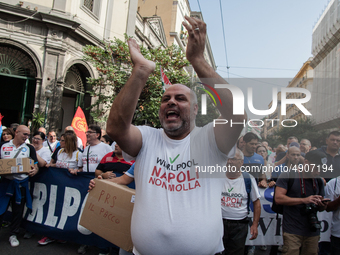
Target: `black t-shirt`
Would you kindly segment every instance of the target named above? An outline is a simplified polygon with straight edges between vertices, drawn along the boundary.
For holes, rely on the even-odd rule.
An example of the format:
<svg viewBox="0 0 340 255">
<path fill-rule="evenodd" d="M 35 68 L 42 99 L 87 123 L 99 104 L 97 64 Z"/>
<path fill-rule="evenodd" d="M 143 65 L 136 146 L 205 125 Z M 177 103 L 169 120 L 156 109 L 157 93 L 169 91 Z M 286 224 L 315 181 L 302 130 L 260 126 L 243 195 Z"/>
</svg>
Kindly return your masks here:
<svg viewBox="0 0 340 255">
<path fill-rule="evenodd" d="M 293 206 L 284 206 L 283 213 L 283 232 L 286 232 L 292 234 L 304 236 L 316 236 L 320 234 L 320 231 L 315 232 L 311 232 L 310 227 L 310 223 L 307 216 L 303 216 L 301 213 L 302 208 L 306 206 L 304 204 Z M 297 198 L 302 198 L 301 189 L 301 183 L 299 177 L 299 173 L 291 172 L 289 176 L 294 178 L 294 181 L 290 189 L 288 190 L 288 180 L 289 172 L 283 172 L 279 177 L 276 183 L 277 186 L 286 189 L 287 191 L 286 195 L 290 197 Z M 324 187 L 323 182 L 319 181 L 318 183 L 317 179 L 303 179 L 305 188 L 306 197 L 313 195 L 320 195 L 324 197 Z"/>
<path fill-rule="evenodd" d="M 128 162 L 123 159 L 119 159 L 116 157 L 114 152 L 110 152 L 104 156 L 98 165 L 96 169 L 97 169 L 103 172 L 104 173 L 108 171 L 113 171 L 113 172 L 118 174 L 118 176 L 125 174 L 123 173 L 127 171 L 128 171 L 134 162 L 135 161 Z"/>
</svg>

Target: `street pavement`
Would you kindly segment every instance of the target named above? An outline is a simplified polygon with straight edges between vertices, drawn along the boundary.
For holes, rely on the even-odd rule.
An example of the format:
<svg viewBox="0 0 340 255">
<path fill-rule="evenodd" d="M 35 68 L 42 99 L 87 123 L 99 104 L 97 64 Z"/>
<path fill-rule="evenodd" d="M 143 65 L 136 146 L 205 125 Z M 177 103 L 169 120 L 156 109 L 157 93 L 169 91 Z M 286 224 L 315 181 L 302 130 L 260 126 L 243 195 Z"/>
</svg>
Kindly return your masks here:
<svg viewBox="0 0 340 255">
<path fill-rule="evenodd" d="M 16 247 L 11 247 L 11 246 L 8 240 L 9 238 L 9 227 L 0 229 L 0 254 L 3 255 L 64 255 L 74 255 L 78 254 L 77 251 L 80 245 L 75 243 L 68 242 L 63 244 L 62 243 L 54 242 L 44 246 L 39 245 L 38 242 L 42 237 L 41 235 L 35 234 L 32 238 L 28 239 L 23 238 L 24 234 L 24 230 L 17 236 L 20 243 L 20 245 Z M 99 255 L 99 249 L 95 247 L 89 247 L 85 255 Z M 115 253 L 109 253 L 112 255 Z"/>
<path fill-rule="evenodd" d="M 8 240 L 9 238 L 9 228 L 7 227 L 0 230 L 0 254 L 3 255 L 65 255 L 74 255 L 78 254 L 77 251 L 80 245 L 75 243 L 68 242 L 63 244 L 56 242 L 51 243 L 45 246 L 38 245 L 38 242 L 42 236 L 37 234 L 33 235 L 33 237 L 29 239 L 24 239 L 24 230 L 17 236 L 20 243 L 19 247 L 11 247 L 11 246 Z M 99 249 L 95 247 L 90 247 L 85 254 L 88 255 L 99 255 Z M 269 255 L 270 249 L 269 245 L 267 251 L 262 251 L 256 246 L 255 255 Z M 111 251 L 110 255 L 116 255 L 115 251 Z"/>
</svg>

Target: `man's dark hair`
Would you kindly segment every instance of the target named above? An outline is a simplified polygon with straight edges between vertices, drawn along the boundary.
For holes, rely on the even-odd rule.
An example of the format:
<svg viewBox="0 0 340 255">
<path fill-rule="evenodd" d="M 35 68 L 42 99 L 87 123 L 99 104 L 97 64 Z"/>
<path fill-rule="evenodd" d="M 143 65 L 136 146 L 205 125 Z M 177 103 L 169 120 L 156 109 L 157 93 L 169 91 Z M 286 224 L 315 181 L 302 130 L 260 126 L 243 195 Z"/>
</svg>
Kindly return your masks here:
<svg viewBox="0 0 340 255">
<path fill-rule="evenodd" d="M 44 142 L 45 138 L 45 134 L 44 133 L 39 131 L 35 131 L 33 135 L 33 137 L 37 135 L 39 135 L 42 139 Z"/>
<path fill-rule="evenodd" d="M 244 135 L 243 140 L 244 142 L 249 143 L 250 141 L 255 139 L 255 140 L 259 141 L 259 139 L 257 135 L 251 132 L 249 132 Z"/>
<path fill-rule="evenodd" d="M 338 131 L 333 131 L 329 133 L 327 137 L 328 138 L 332 135 L 336 136 L 340 136 L 340 132 Z"/>
<path fill-rule="evenodd" d="M 102 139 L 101 138 L 101 128 L 99 126 L 92 124 L 87 128 L 94 130 L 97 134 L 99 134 L 98 140 Z"/>
<path fill-rule="evenodd" d="M 294 136 L 290 136 L 290 138 L 289 136 L 287 140 L 289 140 L 294 139 L 298 141 L 298 138 Z"/>
</svg>

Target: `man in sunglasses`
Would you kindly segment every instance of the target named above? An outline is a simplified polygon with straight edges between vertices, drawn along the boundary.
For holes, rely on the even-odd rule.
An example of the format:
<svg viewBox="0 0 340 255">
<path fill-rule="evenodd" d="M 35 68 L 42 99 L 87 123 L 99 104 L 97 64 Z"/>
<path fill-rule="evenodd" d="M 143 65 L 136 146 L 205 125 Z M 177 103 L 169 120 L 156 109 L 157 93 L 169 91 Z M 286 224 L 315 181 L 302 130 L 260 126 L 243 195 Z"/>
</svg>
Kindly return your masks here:
<svg viewBox="0 0 340 255">
<path fill-rule="evenodd" d="M 11 225 L 9 241 L 12 247 L 15 247 L 19 245 L 19 241 L 17 239 L 24 209 L 27 201 L 27 208 L 32 209 L 32 201 L 28 187 L 28 178 L 34 176 L 38 171 L 38 162 L 35 149 L 32 145 L 24 143 L 30 136 L 30 131 L 28 127 L 23 125 L 19 125 L 16 130 L 14 139 L 0 144 L 0 159 L 17 158 L 26 158 L 31 157 L 34 161 L 34 165 L 28 174 L 12 174 L 6 175 L 1 178 L 0 189 L 0 227 L 1 225 L 3 216 L 7 210 L 9 203 L 11 203 L 12 209 L 12 223 Z"/>
<path fill-rule="evenodd" d="M 49 138 L 45 141 L 44 141 L 43 145 L 44 147 L 48 147 L 52 154 L 56 148 L 60 146 L 60 144 L 58 140 L 57 141 L 57 137 L 55 131 L 51 130 L 52 131 L 49 131 L 47 138 Z"/>
<path fill-rule="evenodd" d="M 90 125 L 86 134 L 87 142 L 88 146 L 86 146 L 82 155 L 83 169 L 84 172 L 92 172 L 94 173 L 98 165 L 104 156 L 108 153 L 113 151 L 111 147 L 111 146 L 108 145 L 100 141 L 101 135 L 101 129 L 99 126 L 95 125 Z"/>
</svg>

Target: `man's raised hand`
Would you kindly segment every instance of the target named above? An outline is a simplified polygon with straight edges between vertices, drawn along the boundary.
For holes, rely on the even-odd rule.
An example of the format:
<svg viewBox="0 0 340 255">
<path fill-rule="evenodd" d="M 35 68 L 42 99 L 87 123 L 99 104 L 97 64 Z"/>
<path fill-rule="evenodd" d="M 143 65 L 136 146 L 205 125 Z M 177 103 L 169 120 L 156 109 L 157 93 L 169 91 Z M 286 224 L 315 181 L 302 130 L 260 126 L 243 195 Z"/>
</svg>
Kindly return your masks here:
<svg viewBox="0 0 340 255">
<path fill-rule="evenodd" d="M 201 20 L 197 18 L 185 16 L 186 21 L 188 22 L 183 22 L 183 26 L 187 29 L 189 37 L 188 38 L 188 42 L 186 52 L 186 56 L 188 60 L 191 64 L 195 64 L 193 62 L 201 60 L 204 60 L 204 52 L 206 40 L 206 24 Z"/>
<path fill-rule="evenodd" d="M 130 38 L 127 43 L 128 43 L 131 59 L 134 65 L 134 68 L 140 68 L 140 69 L 148 72 L 151 73 L 154 71 L 156 66 L 155 63 L 149 60 L 145 59 L 143 55 L 141 54 L 139 45 L 137 43 L 134 39 Z"/>
</svg>

